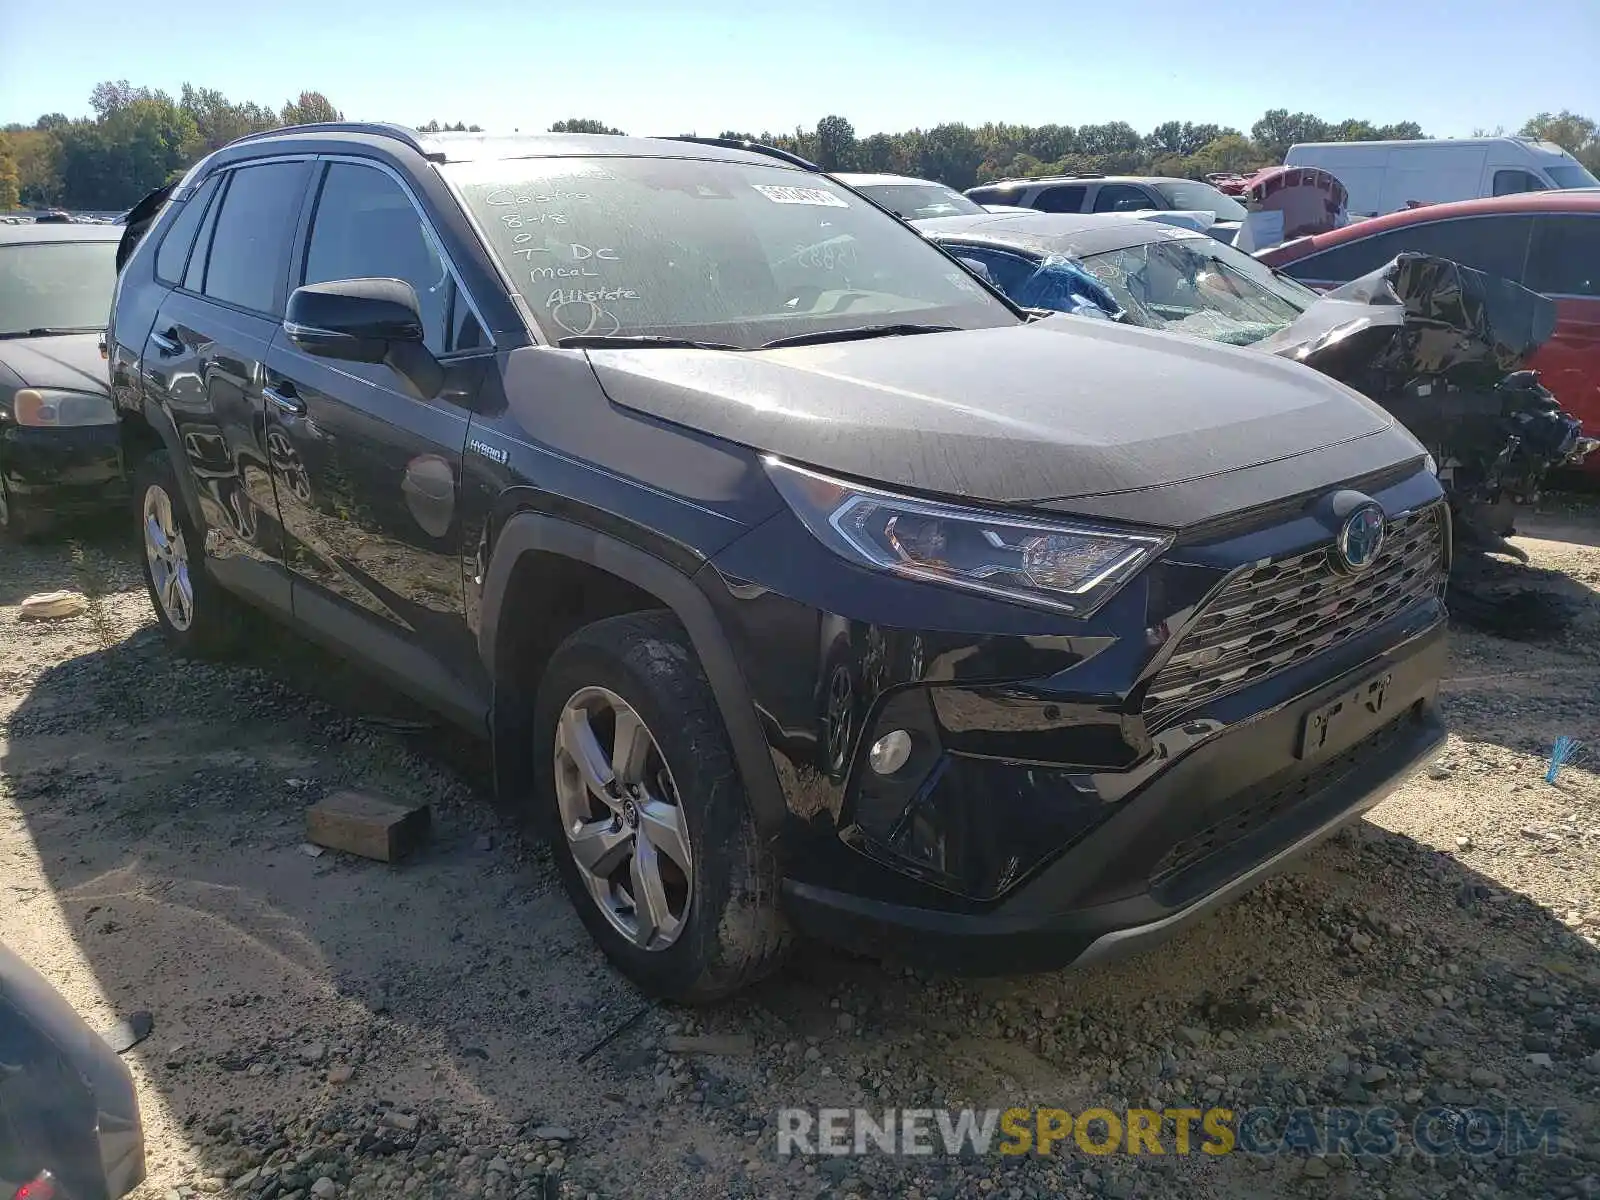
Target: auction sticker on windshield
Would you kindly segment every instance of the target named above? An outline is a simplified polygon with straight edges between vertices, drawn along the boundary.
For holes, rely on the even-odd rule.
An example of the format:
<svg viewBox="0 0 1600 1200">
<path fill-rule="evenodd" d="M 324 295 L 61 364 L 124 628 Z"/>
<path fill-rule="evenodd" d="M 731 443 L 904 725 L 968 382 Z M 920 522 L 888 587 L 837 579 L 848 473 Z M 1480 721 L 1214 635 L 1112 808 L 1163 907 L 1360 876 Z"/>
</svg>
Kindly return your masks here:
<svg viewBox="0 0 1600 1200">
<path fill-rule="evenodd" d="M 753 184 L 752 187 L 774 203 L 807 205 L 848 208 L 848 203 L 826 190 L 822 189 L 788 186 Z"/>
</svg>

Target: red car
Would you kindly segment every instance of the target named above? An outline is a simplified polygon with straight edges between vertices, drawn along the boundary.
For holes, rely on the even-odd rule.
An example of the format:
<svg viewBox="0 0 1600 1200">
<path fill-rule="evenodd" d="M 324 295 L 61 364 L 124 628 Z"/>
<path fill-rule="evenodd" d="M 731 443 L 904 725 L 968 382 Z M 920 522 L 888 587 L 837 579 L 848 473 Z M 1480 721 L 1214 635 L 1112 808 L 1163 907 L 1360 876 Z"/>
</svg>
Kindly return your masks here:
<svg viewBox="0 0 1600 1200">
<path fill-rule="evenodd" d="M 1375 270 L 1403 251 L 1426 252 L 1513 280 L 1556 301 L 1558 312 L 1557 332 L 1529 362 L 1564 408 L 1583 421 L 1585 435 L 1600 436 L 1600 188 L 1516 194 L 1426 206 L 1362 221 L 1333 231 L 1292 241 L 1260 252 L 1256 258 L 1321 291 Z M 1600 470 L 1600 454 L 1588 459 L 1588 471 Z"/>
</svg>

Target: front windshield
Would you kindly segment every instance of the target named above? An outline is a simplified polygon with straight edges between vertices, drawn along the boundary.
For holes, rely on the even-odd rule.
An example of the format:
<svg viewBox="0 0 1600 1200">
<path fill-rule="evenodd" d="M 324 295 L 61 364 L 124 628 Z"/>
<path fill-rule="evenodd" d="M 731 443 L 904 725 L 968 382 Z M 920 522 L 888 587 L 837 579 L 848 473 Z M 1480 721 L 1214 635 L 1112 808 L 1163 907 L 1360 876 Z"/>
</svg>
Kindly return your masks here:
<svg viewBox="0 0 1600 1200">
<path fill-rule="evenodd" d="M 1181 332 L 1235 345 L 1245 345 L 1261 340 L 1288 325 L 1316 300 L 1318 294 L 1295 282 L 1274 274 L 1267 266 L 1209 236 L 1168 238 L 1082 258 L 1082 263 L 1107 287 L 1135 324 L 1168 331 Z"/>
<path fill-rule="evenodd" d="M 1211 211 L 1219 221 L 1243 221 L 1247 215 L 1247 210 L 1240 203 L 1209 184 L 1196 181 L 1164 181 L 1155 185 L 1175 210 Z"/>
<path fill-rule="evenodd" d="M 35 329 L 98 329 L 106 326 L 115 279 L 115 241 L 77 241 L 73 242 L 31 242 L 0 244 L 0 336 L 13 335 Z"/>
<path fill-rule="evenodd" d="M 1559 165 L 1545 165 L 1544 170 L 1556 184 L 1559 189 L 1600 187 L 1600 181 L 1584 167 L 1575 163 Z"/>
<path fill-rule="evenodd" d="M 544 335 L 553 342 L 569 337 L 656 337 L 693 339 L 751 350 L 774 340 L 838 330 L 913 324 L 973 328 L 1017 324 L 1020 318 L 924 239 L 826 177 L 763 164 L 664 158 L 565 157 L 453 164 L 445 168 Z"/>
<path fill-rule="evenodd" d="M 964 215 L 984 215 L 986 210 L 963 195 L 945 186 L 936 184 L 867 184 L 857 188 L 879 204 L 907 220 L 915 220 Z"/>
</svg>

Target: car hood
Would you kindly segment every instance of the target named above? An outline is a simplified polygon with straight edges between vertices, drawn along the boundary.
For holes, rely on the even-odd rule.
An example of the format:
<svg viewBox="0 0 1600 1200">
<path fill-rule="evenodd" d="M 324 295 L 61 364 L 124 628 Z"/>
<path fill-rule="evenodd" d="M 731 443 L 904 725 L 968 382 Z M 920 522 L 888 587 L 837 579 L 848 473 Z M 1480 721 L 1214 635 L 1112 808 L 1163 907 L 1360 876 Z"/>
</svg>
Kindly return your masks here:
<svg viewBox="0 0 1600 1200">
<path fill-rule="evenodd" d="M 588 351 L 598 381 L 615 404 L 828 471 L 906 489 L 1011 504 L 1064 504 L 1079 512 L 1140 520 L 1175 528 L 1421 457 L 1424 452 L 1382 409 L 1349 388 L 1283 359 L 1186 337 L 1057 315 L 1023 326 L 855 341 L 750 353 L 657 349 Z"/>
<path fill-rule="evenodd" d="M 98 332 L 0 340 L 0 364 L 16 375 L 23 387 L 48 387 L 109 395 L 106 364 L 100 353 Z"/>
</svg>

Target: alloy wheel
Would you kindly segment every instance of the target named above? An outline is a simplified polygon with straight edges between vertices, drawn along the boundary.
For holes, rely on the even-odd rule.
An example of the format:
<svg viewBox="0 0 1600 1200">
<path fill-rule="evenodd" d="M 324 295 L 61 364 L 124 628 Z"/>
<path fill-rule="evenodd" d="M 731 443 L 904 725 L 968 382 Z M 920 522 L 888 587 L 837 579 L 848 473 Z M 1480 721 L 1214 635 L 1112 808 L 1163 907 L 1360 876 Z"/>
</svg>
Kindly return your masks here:
<svg viewBox="0 0 1600 1200">
<path fill-rule="evenodd" d="M 144 543 L 153 589 L 163 614 L 174 629 L 182 632 L 189 630 L 194 618 L 194 595 L 185 538 L 175 515 L 171 498 L 163 487 L 152 485 L 146 491 L 142 506 Z"/>
<path fill-rule="evenodd" d="M 601 687 L 587 687 L 573 694 L 562 708 L 555 739 L 555 789 L 560 818 L 568 846 L 589 893 L 610 924 L 634 945 L 652 951 L 663 950 L 677 940 L 685 925 L 692 895 L 693 863 L 687 826 L 675 784 L 656 741 L 638 712 L 618 695 Z"/>
</svg>

